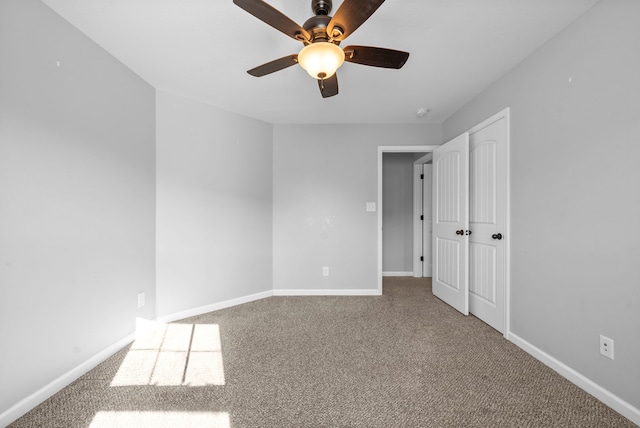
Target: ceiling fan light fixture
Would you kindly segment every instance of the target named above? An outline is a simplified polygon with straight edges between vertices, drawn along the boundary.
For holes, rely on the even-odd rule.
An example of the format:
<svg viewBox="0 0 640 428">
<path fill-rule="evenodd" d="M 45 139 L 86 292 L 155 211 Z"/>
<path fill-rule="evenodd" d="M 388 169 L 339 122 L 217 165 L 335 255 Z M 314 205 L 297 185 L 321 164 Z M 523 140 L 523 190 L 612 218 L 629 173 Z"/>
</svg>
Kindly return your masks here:
<svg viewBox="0 0 640 428">
<path fill-rule="evenodd" d="M 337 69 L 343 64 L 345 57 L 344 51 L 338 46 L 329 42 L 315 42 L 304 47 L 298 54 L 298 62 L 302 68 L 306 70 L 310 76 L 316 79 L 326 79 L 334 75 Z"/>
</svg>

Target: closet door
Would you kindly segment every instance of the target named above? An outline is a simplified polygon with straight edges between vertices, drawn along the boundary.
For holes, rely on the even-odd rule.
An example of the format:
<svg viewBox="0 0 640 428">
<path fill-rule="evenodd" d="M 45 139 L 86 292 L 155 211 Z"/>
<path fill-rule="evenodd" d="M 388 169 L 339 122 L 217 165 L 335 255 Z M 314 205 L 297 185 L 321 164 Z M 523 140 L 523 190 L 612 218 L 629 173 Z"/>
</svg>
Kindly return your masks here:
<svg viewBox="0 0 640 428">
<path fill-rule="evenodd" d="M 469 221 L 468 217 L 469 193 L 469 134 L 465 133 L 434 150 L 433 155 L 433 271 L 432 281 L 433 294 L 465 315 L 469 314 L 468 265 L 469 249 L 468 245 Z"/>
<path fill-rule="evenodd" d="M 500 332 L 504 331 L 505 318 L 506 242 L 506 171 L 507 119 L 502 117 L 485 125 L 482 124 L 470 132 L 470 229 L 473 233 L 469 237 L 470 254 L 469 271 L 470 312 Z"/>
</svg>

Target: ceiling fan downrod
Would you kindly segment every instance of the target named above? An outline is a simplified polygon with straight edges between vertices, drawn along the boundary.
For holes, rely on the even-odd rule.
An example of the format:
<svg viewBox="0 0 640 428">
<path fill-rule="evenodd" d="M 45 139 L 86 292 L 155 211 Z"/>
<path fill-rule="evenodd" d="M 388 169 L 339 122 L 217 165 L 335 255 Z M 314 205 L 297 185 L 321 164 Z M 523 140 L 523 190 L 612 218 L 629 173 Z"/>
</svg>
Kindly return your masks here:
<svg viewBox="0 0 640 428">
<path fill-rule="evenodd" d="M 313 13 L 316 15 L 323 15 L 328 16 L 331 11 L 332 7 L 332 1 L 330 0 L 312 0 L 312 5 L 311 5 Z"/>
</svg>

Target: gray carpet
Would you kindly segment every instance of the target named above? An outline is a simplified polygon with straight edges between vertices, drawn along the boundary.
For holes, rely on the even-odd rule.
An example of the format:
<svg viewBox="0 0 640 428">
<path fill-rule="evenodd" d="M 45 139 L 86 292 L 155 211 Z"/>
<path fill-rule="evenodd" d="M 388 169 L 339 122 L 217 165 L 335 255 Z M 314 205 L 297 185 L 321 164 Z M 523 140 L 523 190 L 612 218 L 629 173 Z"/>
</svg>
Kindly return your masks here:
<svg viewBox="0 0 640 428">
<path fill-rule="evenodd" d="M 497 332 L 472 316 L 464 317 L 431 295 L 430 279 L 385 278 L 383 297 L 273 297 L 181 321 L 196 324 L 217 324 L 220 330 L 224 376 L 223 385 L 192 386 L 182 385 L 152 385 L 110 386 L 131 347 L 124 349 L 14 423 L 10 427 L 84 427 L 201 426 L 229 428 L 256 427 L 629 427 L 636 426 L 506 340 Z M 197 361 L 194 351 L 188 362 Z"/>
</svg>

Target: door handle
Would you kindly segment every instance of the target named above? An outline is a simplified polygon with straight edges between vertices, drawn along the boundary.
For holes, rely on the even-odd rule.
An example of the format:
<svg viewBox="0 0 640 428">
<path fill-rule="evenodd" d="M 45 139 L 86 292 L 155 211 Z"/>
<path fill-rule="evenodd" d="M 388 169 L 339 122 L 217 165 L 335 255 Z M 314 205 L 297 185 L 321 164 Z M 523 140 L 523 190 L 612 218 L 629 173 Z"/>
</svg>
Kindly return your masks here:
<svg viewBox="0 0 640 428">
<path fill-rule="evenodd" d="M 500 233 L 496 233 L 498 234 L 493 234 L 492 237 L 493 239 L 500 240 L 502 239 L 502 234 Z"/>
<path fill-rule="evenodd" d="M 455 233 L 458 235 L 464 235 L 464 230 L 457 230 Z"/>
</svg>

